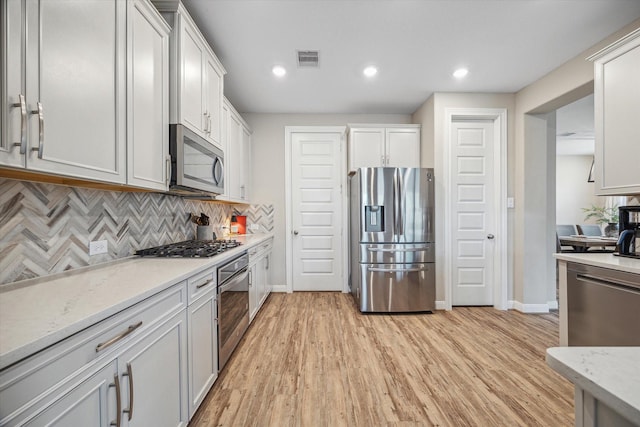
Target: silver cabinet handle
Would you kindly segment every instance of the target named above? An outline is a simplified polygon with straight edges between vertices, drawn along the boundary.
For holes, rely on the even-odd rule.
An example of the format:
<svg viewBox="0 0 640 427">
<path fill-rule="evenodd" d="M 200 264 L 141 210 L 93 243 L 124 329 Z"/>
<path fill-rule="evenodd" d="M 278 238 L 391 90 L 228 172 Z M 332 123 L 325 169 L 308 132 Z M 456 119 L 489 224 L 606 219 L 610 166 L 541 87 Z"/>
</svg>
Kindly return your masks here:
<svg viewBox="0 0 640 427">
<path fill-rule="evenodd" d="M 268 270 L 270 266 L 270 257 L 268 254 L 266 257 L 266 262 L 265 269 Z"/>
<path fill-rule="evenodd" d="M 25 96 L 22 94 L 18 94 L 19 102 L 11 104 L 12 107 L 16 107 L 20 108 L 21 121 L 20 132 L 20 142 L 14 143 L 13 146 L 20 147 L 20 154 L 25 154 L 26 152 L 27 123 L 27 113 Z"/>
<path fill-rule="evenodd" d="M 41 159 L 43 158 L 44 138 L 44 121 L 42 103 L 37 101 L 37 110 L 31 111 L 31 114 L 38 114 L 39 126 L 39 138 L 38 147 L 32 147 L 30 151 L 34 151 L 38 152 L 38 158 Z"/>
<path fill-rule="evenodd" d="M 212 279 L 210 279 L 205 282 L 196 286 L 196 289 L 199 289 L 209 285 L 210 284 L 214 282 L 214 280 Z"/>
<path fill-rule="evenodd" d="M 134 401 L 134 394 L 133 381 L 132 368 L 130 363 L 127 363 L 127 372 L 122 374 L 124 378 L 124 376 L 128 376 L 129 388 L 129 408 L 121 411 L 128 414 L 128 420 L 130 421 L 133 415 Z"/>
<path fill-rule="evenodd" d="M 210 113 L 211 112 L 207 113 L 208 121 L 208 133 L 211 134 L 212 132 L 212 126 L 211 115 Z"/>
<path fill-rule="evenodd" d="M 112 421 L 110 424 L 111 426 L 120 427 L 121 425 L 121 391 L 119 378 L 116 373 L 114 376 L 114 383 L 109 385 L 109 387 L 115 387 L 116 397 L 116 407 L 117 411 L 116 422 Z"/>
<path fill-rule="evenodd" d="M 170 184 L 172 173 L 172 167 L 171 156 L 167 156 L 166 161 L 166 174 L 167 172 L 166 179 L 166 185 L 169 186 Z"/>
<path fill-rule="evenodd" d="M 495 236 L 492 234 L 488 234 L 487 237 L 489 240 L 493 240 Z"/>
<path fill-rule="evenodd" d="M 209 131 L 209 126 L 208 113 L 206 112 L 203 113 L 205 121 L 205 125 L 203 131 L 206 133 L 210 132 Z"/>
<path fill-rule="evenodd" d="M 114 344 L 125 337 L 130 334 L 143 324 L 142 320 L 137 323 L 129 326 L 126 330 L 112 338 L 104 342 L 97 345 L 95 351 L 98 352 Z"/>
</svg>

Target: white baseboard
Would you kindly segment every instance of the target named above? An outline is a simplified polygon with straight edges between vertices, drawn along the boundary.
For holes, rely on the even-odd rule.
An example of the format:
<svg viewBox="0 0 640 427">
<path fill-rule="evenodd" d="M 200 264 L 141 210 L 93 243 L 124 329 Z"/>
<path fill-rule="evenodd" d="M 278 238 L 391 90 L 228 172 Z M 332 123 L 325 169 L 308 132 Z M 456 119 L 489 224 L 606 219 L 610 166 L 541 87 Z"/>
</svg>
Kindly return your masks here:
<svg viewBox="0 0 640 427">
<path fill-rule="evenodd" d="M 438 310 L 445 310 L 447 309 L 446 302 L 444 301 L 435 301 L 435 309 Z"/>
<path fill-rule="evenodd" d="M 510 309 L 514 309 L 523 313 L 548 313 L 550 308 L 549 303 L 539 304 L 524 304 L 518 301 L 508 301 L 508 305 Z"/>
<path fill-rule="evenodd" d="M 286 293 L 287 291 L 286 285 L 273 285 L 272 288 L 272 292 L 277 292 Z"/>
<path fill-rule="evenodd" d="M 558 310 L 559 306 L 558 301 L 556 300 L 552 301 L 550 301 L 547 303 L 549 310 Z"/>
</svg>

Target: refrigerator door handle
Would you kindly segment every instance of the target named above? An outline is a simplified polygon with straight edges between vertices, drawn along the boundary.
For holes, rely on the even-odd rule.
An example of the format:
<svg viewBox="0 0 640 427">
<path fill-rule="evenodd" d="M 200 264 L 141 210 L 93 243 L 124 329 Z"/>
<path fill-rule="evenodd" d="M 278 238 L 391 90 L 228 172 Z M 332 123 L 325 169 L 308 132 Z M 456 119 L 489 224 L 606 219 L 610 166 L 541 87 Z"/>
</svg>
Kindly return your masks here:
<svg viewBox="0 0 640 427">
<path fill-rule="evenodd" d="M 371 267 L 367 267 L 367 270 L 371 272 L 416 272 L 427 271 L 429 270 L 428 266 L 427 268 L 385 268 Z"/>
<path fill-rule="evenodd" d="M 398 236 L 403 234 L 402 224 L 401 209 L 401 205 L 400 196 L 401 198 L 400 189 L 400 180 L 398 174 L 398 170 L 396 169 L 393 176 L 393 192 L 394 214 L 394 235 Z"/>
<path fill-rule="evenodd" d="M 372 248 L 370 247 L 366 249 L 370 252 L 421 252 L 427 250 L 429 250 L 429 247 L 407 248 L 403 249 L 391 248 Z"/>
</svg>

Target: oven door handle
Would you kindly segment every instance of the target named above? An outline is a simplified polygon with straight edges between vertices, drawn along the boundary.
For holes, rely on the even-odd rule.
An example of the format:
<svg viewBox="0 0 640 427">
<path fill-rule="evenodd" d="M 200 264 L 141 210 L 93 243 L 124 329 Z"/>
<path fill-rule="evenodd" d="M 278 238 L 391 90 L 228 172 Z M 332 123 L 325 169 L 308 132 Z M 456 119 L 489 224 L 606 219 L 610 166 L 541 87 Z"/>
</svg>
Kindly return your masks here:
<svg viewBox="0 0 640 427">
<path fill-rule="evenodd" d="M 237 273 L 228 280 L 218 287 L 219 294 L 231 288 L 248 277 L 249 272 L 247 267 L 245 267 Z"/>
</svg>

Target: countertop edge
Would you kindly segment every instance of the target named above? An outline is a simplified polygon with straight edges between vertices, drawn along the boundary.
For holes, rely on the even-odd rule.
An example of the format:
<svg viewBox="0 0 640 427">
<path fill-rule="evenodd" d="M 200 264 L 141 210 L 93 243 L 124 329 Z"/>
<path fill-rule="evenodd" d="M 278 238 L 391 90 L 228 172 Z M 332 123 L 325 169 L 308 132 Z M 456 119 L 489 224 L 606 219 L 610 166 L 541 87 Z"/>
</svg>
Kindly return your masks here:
<svg viewBox="0 0 640 427">
<path fill-rule="evenodd" d="M 239 254 L 256 246 L 273 237 L 272 233 L 261 233 L 238 236 L 248 239 L 247 243 L 211 258 L 204 259 L 205 263 L 201 266 L 177 275 L 159 283 L 151 289 L 138 293 L 119 303 L 86 317 L 81 320 L 50 333 L 0 355 L 0 370 L 4 369 L 43 350 L 128 308 L 145 300 L 198 273 L 228 260 Z M 140 260 L 139 256 L 131 256 L 125 258 L 53 275 L 58 278 L 63 277 L 71 277 L 75 275 L 104 268 L 108 268 Z M 41 283 L 48 278 L 44 277 L 26 280 L 11 288 L 4 290 L 0 295 L 25 287 Z"/>
<path fill-rule="evenodd" d="M 546 364 L 575 385 L 589 392 L 597 399 L 602 401 L 621 415 L 630 420 L 637 423 L 640 422 L 640 408 L 601 384 L 596 383 L 592 378 L 588 376 L 588 372 L 581 372 L 577 369 L 568 361 L 563 361 L 563 353 L 572 352 L 579 354 L 585 350 L 585 347 L 553 347 L 546 350 Z M 637 348 L 640 354 L 640 347 Z M 607 348 L 603 346 L 601 349 Z"/>
<path fill-rule="evenodd" d="M 618 257 L 611 254 L 593 253 L 594 254 L 584 253 L 555 253 L 554 257 L 559 260 L 589 265 L 621 271 L 636 274 L 640 274 L 640 260 L 631 258 L 622 257 Z"/>
</svg>

